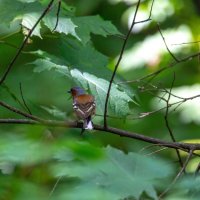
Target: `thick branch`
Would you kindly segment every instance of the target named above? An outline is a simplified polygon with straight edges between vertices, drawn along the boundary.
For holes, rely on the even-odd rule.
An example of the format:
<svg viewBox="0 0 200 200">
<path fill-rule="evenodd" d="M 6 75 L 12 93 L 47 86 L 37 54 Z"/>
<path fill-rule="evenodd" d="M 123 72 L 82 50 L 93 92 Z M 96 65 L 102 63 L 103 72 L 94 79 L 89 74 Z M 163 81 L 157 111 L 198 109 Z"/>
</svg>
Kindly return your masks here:
<svg viewBox="0 0 200 200">
<path fill-rule="evenodd" d="M 4 107 L 11 111 L 27 118 L 38 121 L 42 122 L 43 120 L 35 116 L 28 113 L 26 113 L 16 108 L 9 105 L 4 102 L 0 101 L 0 106 Z"/>
<path fill-rule="evenodd" d="M 134 139 L 154 144 L 156 144 L 159 146 L 167 147 L 175 149 L 179 149 L 188 152 L 191 150 L 200 150 L 200 144 L 193 143 L 189 143 L 173 142 L 164 141 L 160 139 L 149 137 L 138 133 L 132 132 L 127 131 L 111 127 L 104 128 L 106 127 L 99 125 L 94 125 L 94 130 L 98 130 L 104 132 L 106 132 L 121 136 L 121 137 L 125 137 Z M 82 128 L 82 123 L 72 122 L 61 121 L 51 120 L 47 120 L 41 119 L 43 120 L 39 121 L 28 119 L 0 119 L 0 124 L 25 124 L 40 125 L 57 127 L 76 128 Z"/>
</svg>

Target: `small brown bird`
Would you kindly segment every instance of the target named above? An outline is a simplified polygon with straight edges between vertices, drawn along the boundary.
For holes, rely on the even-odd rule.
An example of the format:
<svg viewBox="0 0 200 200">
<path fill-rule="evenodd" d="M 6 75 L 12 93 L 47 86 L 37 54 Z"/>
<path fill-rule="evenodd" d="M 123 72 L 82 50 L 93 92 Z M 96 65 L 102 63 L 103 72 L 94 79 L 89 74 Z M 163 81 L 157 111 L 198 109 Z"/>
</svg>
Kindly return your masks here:
<svg viewBox="0 0 200 200">
<path fill-rule="evenodd" d="M 87 94 L 86 95 L 84 89 L 78 87 L 73 87 L 67 92 L 71 93 L 71 94 L 73 98 L 73 108 L 75 112 L 78 117 L 78 118 L 83 120 L 83 129 L 89 129 L 89 130 L 93 129 L 93 125 L 91 120 L 91 116 L 95 114 L 95 106 L 96 108 L 95 100 L 94 96 Z"/>
</svg>

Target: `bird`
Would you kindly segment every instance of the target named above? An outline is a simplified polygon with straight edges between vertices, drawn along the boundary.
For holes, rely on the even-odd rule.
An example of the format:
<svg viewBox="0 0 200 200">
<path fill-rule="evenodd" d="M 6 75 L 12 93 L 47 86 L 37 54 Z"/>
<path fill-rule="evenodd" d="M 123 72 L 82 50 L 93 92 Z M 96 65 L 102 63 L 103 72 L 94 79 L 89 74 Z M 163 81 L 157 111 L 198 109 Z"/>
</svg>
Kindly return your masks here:
<svg viewBox="0 0 200 200">
<path fill-rule="evenodd" d="M 93 130 L 93 124 L 91 118 L 95 113 L 96 104 L 95 103 L 95 99 L 93 95 L 87 94 L 85 92 L 83 88 L 79 87 L 75 86 L 77 87 L 73 87 L 67 92 L 70 93 L 71 93 L 73 100 L 73 108 L 76 114 L 79 119 L 83 120 L 83 123 L 82 134 L 85 129 Z"/>
</svg>

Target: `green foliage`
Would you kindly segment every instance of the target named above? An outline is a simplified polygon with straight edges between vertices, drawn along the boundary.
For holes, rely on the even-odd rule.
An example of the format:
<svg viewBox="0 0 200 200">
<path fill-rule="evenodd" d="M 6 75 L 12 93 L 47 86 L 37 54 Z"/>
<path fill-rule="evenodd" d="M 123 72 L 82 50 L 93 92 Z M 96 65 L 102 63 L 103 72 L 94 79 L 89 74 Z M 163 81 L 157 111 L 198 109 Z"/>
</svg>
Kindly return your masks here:
<svg viewBox="0 0 200 200">
<path fill-rule="evenodd" d="M 109 83 L 106 79 L 99 78 L 91 74 L 85 72 L 83 73 L 79 70 L 77 68 L 73 69 L 72 67 L 68 67 L 64 65 L 55 64 L 56 60 L 58 60 L 57 64 L 58 63 L 64 63 L 64 60 L 53 57 L 55 56 L 48 55 L 44 52 L 39 51 L 37 52 L 33 52 L 33 53 L 43 57 L 38 59 L 32 63 L 30 64 L 36 65 L 36 66 L 33 71 L 39 73 L 48 70 L 52 70 L 52 69 L 61 74 L 69 78 L 78 85 L 79 85 L 88 90 L 96 97 L 97 109 L 97 110 L 99 114 L 103 114 L 104 112 L 105 101 Z M 124 117 L 122 116 L 126 116 L 129 112 L 129 102 L 133 102 L 133 101 L 127 92 L 116 86 L 118 85 L 113 84 L 111 91 L 111 93 L 109 103 L 110 110 L 114 115 Z M 69 56 L 69 61 L 67 62 L 73 62 Z M 84 57 L 84 53 L 79 55 Z M 101 59 L 99 59 L 99 62 L 101 62 Z M 84 65 L 84 63 L 81 64 Z M 89 66 L 86 67 L 89 68 Z"/>
<path fill-rule="evenodd" d="M 150 149 L 144 153 L 144 143 L 97 131 L 85 131 L 82 137 L 79 130 L 66 128 L 16 124 L 0 124 L 0 199 L 14 199 L 18 200 L 31 199 L 75 200 L 79 199 L 92 200 L 121 200 L 158 199 L 158 195 L 170 184 L 179 169 L 176 153 L 165 149 L 163 151 Z M 35 29 L 9 74 L 4 85 L 0 85 L 0 100 L 27 112 L 22 99 L 19 83 L 21 83 L 23 96 L 32 113 L 40 118 L 70 121 L 77 119 L 72 115 L 72 103 L 66 91 L 74 85 L 82 86 L 87 92 L 95 96 L 97 107 L 97 115 L 93 119 L 93 123 L 102 124 L 106 96 L 109 82 L 123 43 L 123 37 L 127 32 L 127 23 L 133 17 L 129 15 L 135 8 L 121 0 L 96 0 L 66 1 L 62 0 L 58 23 L 56 27 L 58 3 L 57 0 Z M 162 41 L 153 22 L 134 26 L 133 35 L 129 38 L 124 54 L 112 86 L 108 104 L 108 124 L 125 130 L 129 130 L 153 137 L 169 140 L 168 131 L 163 120 L 163 113 L 154 111 L 161 106 L 161 101 L 155 101 L 156 96 L 164 94 L 158 92 L 159 88 L 170 88 L 173 77 L 172 69 L 176 72 L 174 87 L 179 87 L 180 94 L 173 88 L 174 95 L 183 96 L 190 91 L 192 97 L 194 91 L 192 86 L 199 85 L 200 80 L 197 60 L 180 63 L 169 70 L 151 79 L 139 79 L 163 67 L 168 66 L 172 59 L 164 45 L 156 42 Z M 0 0 L 0 76 L 12 59 L 25 37 L 41 15 L 50 1 L 46 0 Z M 155 1 L 151 18 L 160 24 L 163 34 L 170 49 L 178 58 L 192 54 L 198 50 L 197 44 L 187 45 L 172 45 L 169 41 L 169 31 L 177 41 L 182 38 L 181 43 L 199 39 L 198 7 L 195 1 Z M 198 110 L 198 99 L 193 111 L 188 104 L 189 114 L 185 113 L 185 108 L 181 104 L 182 112 L 176 108 L 176 114 L 170 109 L 169 123 L 177 141 L 190 142 L 199 142 L 199 137 Z M 164 198 L 168 200 L 176 199 L 199 200 L 199 177 L 194 178 L 193 174 L 199 163 L 199 158 L 193 158 L 189 163 L 186 170 L 188 174 L 174 185 Z M 0 107 L 0 118 L 24 118 L 17 114 Z M 151 1 L 142 1 L 139 11 L 141 16 L 149 13 Z M 133 118 L 139 119 L 137 113 L 151 113 L 155 114 L 133 122 Z M 139 107 L 134 100 L 136 95 L 140 101 Z M 181 151 L 181 156 L 184 161 L 187 153 Z M 180 90 L 183 86 L 188 86 L 189 90 Z M 163 156 L 163 160 L 158 156 L 158 152 Z M 179 30 L 177 39 L 175 34 Z M 131 80 L 131 84 L 124 84 Z M 137 153 L 142 149 L 142 154 Z"/>
<path fill-rule="evenodd" d="M 55 117 L 56 118 L 61 119 L 65 119 L 66 117 L 66 113 L 60 110 L 56 107 L 54 106 L 50 107 L 50 108 L 45 106 L 41 106 L 42 110 L 43 109 L 51 115 Z"/>
<path fill-rule="evenodd" d="M 100 16 L 85 16 L 87 17 L 83 17 L 73 18 L 73 21 L 77 26 L 78 27 L 76 31 L 83 44 L 86 44 L 89 40 L 90 42 L 90 35 L 91 33 L 104 36 L 113 35 L 121 35 L 119 31 L 115 28 L 112 23 L 108 21 L 104 21 Z"/>
<path fill-rule="evenodd" d="M 55 166 L 54 169 L 56 176 L 66 176 L 77 177 L 81 179 L 81 181 L 77 187 L 76 185 L 71 192 L 70 199 L 77 199 L 81 197 L 84 199 L 91 196 L 91 197 L 97 195 L 94 199 L 101 198 L 104 193 L 104 199 L 109 193 L 112 198 L 110 199 L 124 199 L 125 197 L 132 196 L 138 199 L 144 191 L 151 198 L 157 199 L 157 195 L 154 187 L 156 184 L 156 179 L 160 178 L 165 178 L 171 174 L 171 167 L 164 162 L 160 160 L 155 160 L 151 158 L 144 156 L 132 153 L 126 155 L 120 151 L 112 148 L 108 146 L 105 150 L 105 158 L 97 162 L 90 163 L 82 161 L 82 162 L 74 164 L 66 164 Z M 81 193 L 85 191 L 86 187 L 89 187 L 91 192 L 87 192 L 87 194 Z M 88 166 L 91 169 L 88 172 Z M 80 189 L 80 193 L 76 191 Z M 165 173 L 162 173 L 164 169 Z M 102 194 L 99 196 L 96 194 Z"/>
</svg>

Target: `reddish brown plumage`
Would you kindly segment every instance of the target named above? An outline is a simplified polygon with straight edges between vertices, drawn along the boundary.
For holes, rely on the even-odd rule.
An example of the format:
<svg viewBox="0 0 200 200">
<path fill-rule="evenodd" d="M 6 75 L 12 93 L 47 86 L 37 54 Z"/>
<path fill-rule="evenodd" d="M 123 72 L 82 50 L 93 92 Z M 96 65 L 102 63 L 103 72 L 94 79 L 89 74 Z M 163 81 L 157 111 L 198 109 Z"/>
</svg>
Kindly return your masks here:
<svg viewBox="0 0 200 200">
<path fill-rule="evenodd" d="M 79 103 L 83 104 L 90 103 L 88 102 L 93 103 L 94 101 L 94 97 L 91 95 L 85 94 L 81 94 L 83 95 L 75 96 L 74 99 L 76 102 L 76 103 L 80 104 Z"/>
<path fill-rule="evenodd" d="M 95 108 L 94 97 L 91 95 L 85 94 L 84 94 L 74 97 L 74 103 L 78 109 L 75 109 L 75 111 L 78 117 L 83 118 L 81 119 L 85 119 L 95 114 Z"/>
<path fill-rule="evenodd" d="M 78 87 L 74 87 L 68 92 L 70 92 L 73 98 L 73 107 L 75 112 L 78 117 L 84 121 L 83 128 L 86 129 L 93 129 L 93 126 L 91 120 L 91 116 L 95 114 L 95 100 L 94 96 L 87 94 L 86 95 L 84 91 L 82 88 Z"/>
</svg>

